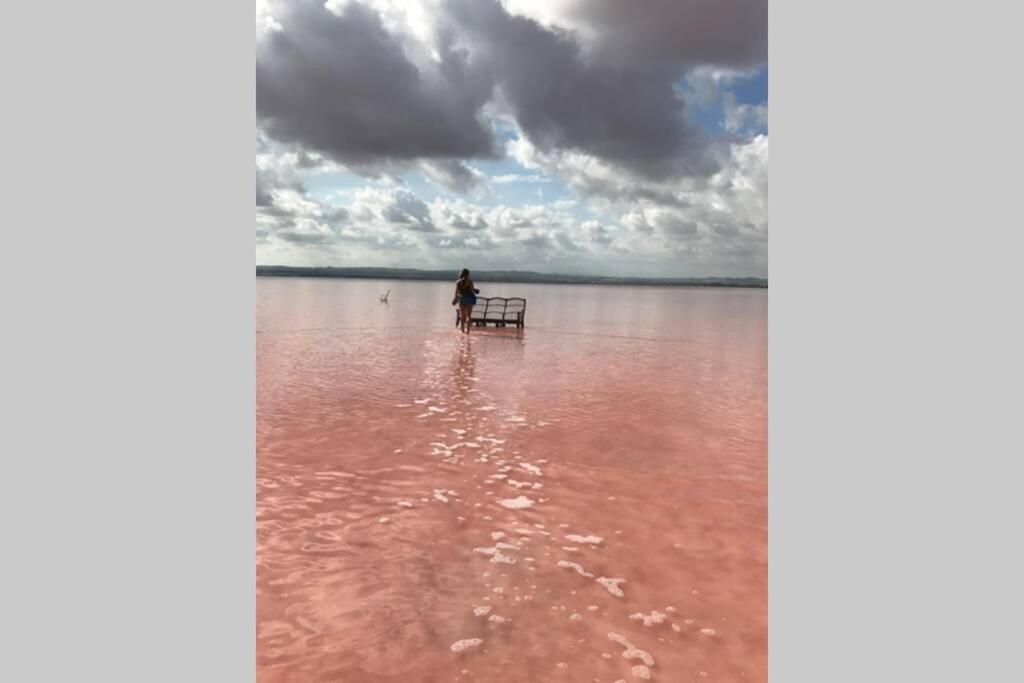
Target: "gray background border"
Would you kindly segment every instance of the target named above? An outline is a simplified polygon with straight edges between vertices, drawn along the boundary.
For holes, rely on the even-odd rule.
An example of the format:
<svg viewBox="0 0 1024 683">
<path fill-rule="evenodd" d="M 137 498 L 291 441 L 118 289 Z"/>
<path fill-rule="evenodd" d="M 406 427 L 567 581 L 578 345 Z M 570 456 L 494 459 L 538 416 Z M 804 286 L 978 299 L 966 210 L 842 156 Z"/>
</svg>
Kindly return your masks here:
<svg viewBox="0 0 1024 683">
<path fill-rule="evenodd" d="M 1022 603 L 1021 408 L 1022 362 L 1019 210 L 1020 100 L 1016 65 L 1021 64 L 1018 12 L 995 3 L 773 3 L 770 7 L 769 477 L 769 668 L 772 681 L 1024 681 L 1019 657 Z"/>
<path fill-rule="evenodd" d="M 16 3 L 1 10 L 0 68 L 5 86 L 4 212 L 2 442 L 4 678 L 21 681 L 250 681 L 254 679 L 253 4 L 249 3 L 153 4 L 124 2 L 57 6 Z M 770 250 L 770 668 L 772 681 L 1012 680 L 1019 677 L 1020 551 L 1021 362 L 1019 169 L 1018 26 L 1014 11 L 989 2 L 944 9 L 933 3 L 772 3 L 770 10 L 771 239 Z"/>
<path fill-rule="evenodd" d="M 0 66 L 4 95 L 2 315 L 3 320 L 2 537 L 2 679 L 12 681 L 251 681 L 255 679 L 254 394 L 254 8 L 252 2 L 203 3 L 91 2 L 58 4 L 6 3 L 0 17 Z"/>
</svg>

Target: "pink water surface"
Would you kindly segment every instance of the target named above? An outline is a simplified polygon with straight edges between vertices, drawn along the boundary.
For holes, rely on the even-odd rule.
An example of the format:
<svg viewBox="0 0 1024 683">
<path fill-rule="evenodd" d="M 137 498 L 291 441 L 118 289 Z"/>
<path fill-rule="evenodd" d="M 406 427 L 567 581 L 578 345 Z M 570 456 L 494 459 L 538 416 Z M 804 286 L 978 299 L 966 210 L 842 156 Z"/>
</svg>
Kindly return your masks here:
<svg viewBox="0 0 1024 683">
<path fill-rule="evenodd" d="M 478 282 L 482 296 L 526 296 L 526 330 L 475 330 L 468 338 L 455 330 L 450 284 L 396 281 L 266 278 L 257 283 L 257 651 L 260 682 L 293 681 L 581 681 L 765 681 L 767 652 L 766 294 L 764 290 L 499 284 Z M 481 640 L 456 653 L 454 643 Z M 391 288 L 389 304 L 377 299 Z"/>
</svg>

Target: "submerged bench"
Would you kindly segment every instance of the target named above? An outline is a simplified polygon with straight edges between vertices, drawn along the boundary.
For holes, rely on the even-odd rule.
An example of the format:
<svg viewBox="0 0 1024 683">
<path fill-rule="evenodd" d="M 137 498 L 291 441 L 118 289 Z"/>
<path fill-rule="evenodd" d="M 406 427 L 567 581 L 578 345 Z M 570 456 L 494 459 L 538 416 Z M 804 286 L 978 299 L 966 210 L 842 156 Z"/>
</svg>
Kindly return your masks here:
<svg viewBox="0 0 1024 683">
<path fill-rule="evenodd" d="M 508 298 L 500 297 L 477 297 L 477 303 L 472 310 L 470 323 L 479 326 L 485 326 L 489 324 L 493 324 L 498 327 L 513 325 L 518 328 L 525 328 L 525 315 L 526 299 L 517 297 Z M 458 312 L 456 312 L 456 325 L 458 325 Z"/>
</svg>

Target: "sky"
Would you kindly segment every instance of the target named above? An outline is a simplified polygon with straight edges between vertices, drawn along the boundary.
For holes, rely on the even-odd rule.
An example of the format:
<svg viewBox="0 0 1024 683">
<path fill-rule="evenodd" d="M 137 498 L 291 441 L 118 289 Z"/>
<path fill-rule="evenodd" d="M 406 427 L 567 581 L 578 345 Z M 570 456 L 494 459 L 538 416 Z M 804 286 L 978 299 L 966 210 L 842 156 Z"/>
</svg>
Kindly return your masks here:
<svg viewBox="0 0 1024 683">
<path fill-rule="evenodd" d="M 767 276 L 767 0 L 327 0 L 258 0 L 256 22 L 256 258 L 263 265 L 502 269 L 601 275 L 677 277 Z"/>
</svg>

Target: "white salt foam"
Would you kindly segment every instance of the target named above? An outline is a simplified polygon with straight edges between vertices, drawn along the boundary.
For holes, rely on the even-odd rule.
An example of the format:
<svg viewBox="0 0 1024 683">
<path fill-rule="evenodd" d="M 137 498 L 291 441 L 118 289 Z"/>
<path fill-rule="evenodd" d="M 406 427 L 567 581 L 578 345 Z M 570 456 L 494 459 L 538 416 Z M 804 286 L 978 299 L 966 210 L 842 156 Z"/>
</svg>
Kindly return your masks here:
<svg viewBox="0 0 1024 683">
<path fill-rule="evenodd" d="M 516 560 L 505 555 L 497 548 L 484 547 L 473 548 L 473 551 L 485 555 L 490 556 L 490 562 L 495 563 L 500 563 L 515 564 Z"/>
<path fill-rule="evenodd" d="M 564 537 L 574 543 L 588 544 L 597 545 L 602 543 L 604 539 L 601 537 L 594 535 L 583 536 L 574 534 L 571 534 Z"/>
<path fill-rule="evenodd" d="M 617 597 L 624 598 L 624 593 L 618 586 L 619 583 L 625 583 L 627 580 L 620 578 L 614 578 L 600 577 L 595 580 L 607 589 L 609 593 Z"/>
<path fill-rule="evenodd" d="M 543 476 L 543 473 L 540 468 L 528 463 L 520 463 L 521 468 L 529 473 L 533 474 L 537 476 Z"/>
<path fill-rule="evenodd" d="M 581 614 L 575 612 L 570 615 L 569 619 L 573 621 L 582 621 L 583 617 Z"/>
<path fill-rule="evenodd" d="M 507 620 L 506 618 L 496 615 L 492 615 L 487 619 L 491 622 L 497 624 L 505 623 Z"/>
<path fill-rule="evenodd" d="M 643 665 L 636 665 L 632 667 L 632 672 L 634 677 L 643 680 L 651 680 L 651 674 L 650 670 L 647 666 Z"/>
<path fill-rule="evenodd" d="M 642 613 L 631 614 L 629 618 L 632 620 L 642 621 L 644 626 L 647 627 L 654 625 L 663 623 L 666 618 L 666 615 L 657 611 L 652 611 L 649 616 Z"/>
<path fill-rule="evenodd" d="M 524 509 L 533 507 L 534 501 L 524 496 L 520 496 L 513 499 L 504 499 L 498 501 L 501 506 L 511 509 Z"/>
<path fill-rule="evenodd" d="M 564 560 L 561 560 L 557 563 L 559 567 L 570 568 L 574 570 L 579 574 L 585 577 L 593 579 L 594 575 L 585 571 L 581 565 L 577 563 Z"/>
<path fill-rule="evenodd" d="M 450 646 L 452 652 L 458 653 L 468 649 L 476 647 L 482 644 L 484 640 L 477 638 L 472 638 L 470 639 L 465 639 L 457 641 Z"/>
<path fill-rule="evenodd" d="M 715 630 L 710 628 L 704 628 L 699 631 L 703 634 L 710 637 L 711 636 L 715 636 L 716 634 Z"/>
<path fill-rule="evenodd" d="M 493 540 L 497 540 L 505 537 L 507 535 L 503 532 L 497 531 L 499 532 L 493 532 L 491 533 L 491 537 Z"/>
<path fill-rule="evenodd" d="M 473 612 L 475 616 L 483 616 L 488 614 L 492 610 L 492 606 L 479 606 L 474 608 Z"/>
<path fill-rule="evenodd" d="M 680 632 L 682 631 L 682 627 L 678 624 L 677 623 L 673 623 L 672 622 L 671 627 L 675 632 Z"/>
<path fill-rule="evenodd" d="M 616 633 L 612 632 L 608 634 L 608 638 L 625 648 L 622 656 L 628 659 L 639 659 L 648 667 L 654 666 L 654 659 L 649 652 L 639 649 L 624 637 Z"/>
<path fill-rule="evenodd" d="M 407 508 L 412 508 L 413 506 L 414 505 L 410 502 L 406 501 L 401 501 L 396 504 L 400 507 Z"/>
</svg>

